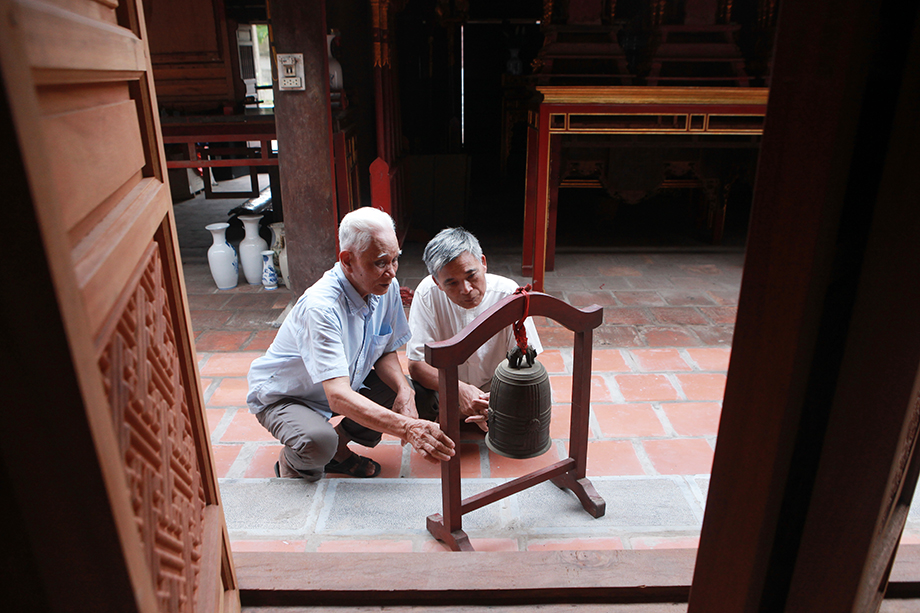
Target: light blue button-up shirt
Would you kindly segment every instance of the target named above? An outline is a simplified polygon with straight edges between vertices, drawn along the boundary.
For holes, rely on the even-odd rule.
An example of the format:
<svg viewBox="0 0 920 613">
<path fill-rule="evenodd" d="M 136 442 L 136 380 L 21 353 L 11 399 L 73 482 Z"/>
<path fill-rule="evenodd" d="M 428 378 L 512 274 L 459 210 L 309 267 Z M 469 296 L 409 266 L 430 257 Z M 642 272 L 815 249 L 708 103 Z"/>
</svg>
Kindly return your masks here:
<svg viewBox="0 0 920 613">
<path fill-rule="evenodd" d="M 367 375 L 381 356 L 402 346 L 411 337 L 401 301 L 398 282 L 394 279 L 384 296 L 369 294 L 366 303 L 347 279 L 338 263 L 300 297 L 286 318 L 266 354 L 252 362 L 248 376 L 249 390 L 247 401 L 251 412 L 257 413 L 273 403 L 286 398 L 299 400 L 328 419 L 333 415 L 325 395 L 322 382 L 336 377 L 348 377 L 353 390 L 360 390 Z"/>
</svg>

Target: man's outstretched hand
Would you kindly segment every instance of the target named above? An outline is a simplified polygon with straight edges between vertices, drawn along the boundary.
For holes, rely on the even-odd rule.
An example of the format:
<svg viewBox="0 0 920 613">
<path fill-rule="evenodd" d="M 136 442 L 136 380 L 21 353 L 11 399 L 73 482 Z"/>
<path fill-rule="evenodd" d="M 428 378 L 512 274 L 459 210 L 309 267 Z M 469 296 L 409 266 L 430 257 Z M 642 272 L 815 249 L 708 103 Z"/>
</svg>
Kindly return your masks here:
<svg viewBox="0 0 920 613">
<path fill-rule="evenodd" d="M 455 443 L 443 433 L 437 423 L 424 420 L 416 419 L 407 426 L 403 440 L 411 445 L 423 457 L 441 461 L 448 461 L 455 453 Z"/>
<path fill-rule="evenodd" d="M 475 423 L 484 431 L 488 431 L 487 423 L 490 393 L 486 392 L 482 392 L 479 388 L 461 381 L 459 383 L 459 407 L 460 413 L 466 417 L 465 422 L 470 423 Z"/>
</svg>

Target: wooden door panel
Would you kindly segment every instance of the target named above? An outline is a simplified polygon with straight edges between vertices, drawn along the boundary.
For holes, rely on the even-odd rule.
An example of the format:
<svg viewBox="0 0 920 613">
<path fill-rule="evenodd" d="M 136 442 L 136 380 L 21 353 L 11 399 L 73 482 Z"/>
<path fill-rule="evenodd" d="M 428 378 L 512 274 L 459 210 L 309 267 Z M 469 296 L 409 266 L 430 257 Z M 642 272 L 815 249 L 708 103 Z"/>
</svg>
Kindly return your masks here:
<svg viewBox="0 0 920 613">
<path fill-rule="evenodd" d="M 130 100 L 118 103 L 98 106 L 66 113 L 45 116 L 43 130 L 53 138 L 54 146 L 49 149 L 49 169 L 58 194 L 62 217 L 66 228 L 71 229 L 145 166 L 145 158 L 142 144 L 139 138 L 140 131 L 136 104 Z"/>
<path fill-rule="evenodd" d="M 169 191 L 159 180 L 149 178 L 141 181 L 135 189 L 111 211 L 75 249 L 73 261 L 81 294 L 93 330 L 98 330 L 108 318 L 118 316 L 111 310 L 135 270 L 136 264 L 165 217 L 171 206 Z"/>
<path fill-rule="evenodd" d="M 161 604 L 169 604 L 168 610 L 195 610 L 204 536 L 203 511 L 207 503 L 202 485 L 188 405 L 181 374 L 180 361 L 159 252 L 159 244 L 150 241 L 115 311 L 120 316 L 111 322 L 99 363 L 110 405 L 120 454 L 124 464 L 138 531 Z"/>
<path fill-rule="evenodd" d="M 76 14 L 98 21 L 107 22 L 117 26 L 117 20 L 114 9 L 119 6 L 119 0 L 97 0 L 93 1 L 81 0 L 47 0 L 47 4 L 52 5 Z"/>
<path fill-rule="evenodd" d="M 115 83 L 81 83 L 38 86 L 40 110 L 43 116 L 49 116 L 109 104 L 113 104 L 130 99 L 130 95 L 123 83 L 113 82 Z"/>
<path fill-rule="evenodd" d="M 23 41 L 29 64 L 33 69 L 56 70 L 119 71 L 146 72 L 145 42 L 130 30 L 114 25 L 116 17 L 114 8 L 103 11 L 104 21 L 98 21 L 45 2 L 22 0 L 18 3 L 20 12 Z M 45 77 L 50 80 L 67 79 L 67 74 L 56 77 Z M 73 79 L 86 80 L 79 75 L 70 75 Z M 82 5 L 97 5 L 89 0 Z M 72 3 L 72 8 L 82 3 Z M 38 82 L 45 82 L 40 76 Z"/>
<path fill-rule="evenodd" d="M 0 0 L 0 72 L 12 116 L 38 230 L 60 315 L 80 392 L 79 407 L 96 456 L 84 469 L 102 473 L 106 491 L 102 498 L 75 502 L 109 510 L 97 529 L 115 532 L 138 611 L 200 611 L 239 610 L 239 601 L 211 452 L 185 294 L 144 27 L 143 10 L 135 0 Z M 83 521 L 72 530 L 94 530 Z M 122 599 L 114 610 L 127 610 Z"/>
</svg>

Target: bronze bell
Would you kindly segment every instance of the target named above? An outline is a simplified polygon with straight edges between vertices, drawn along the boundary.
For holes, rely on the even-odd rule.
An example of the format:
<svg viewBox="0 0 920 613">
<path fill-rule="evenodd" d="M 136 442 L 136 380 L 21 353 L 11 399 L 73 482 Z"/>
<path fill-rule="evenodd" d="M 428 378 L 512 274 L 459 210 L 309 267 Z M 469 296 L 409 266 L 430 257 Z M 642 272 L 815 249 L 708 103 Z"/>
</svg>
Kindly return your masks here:
<svg viewBox="0 0 920 613">
<path fill-rule="evenodd" d="M 498 365 L 492 378 L 488 415 L 488 432 L 484 440 L 489 449 L 503 456 L 516 459 L 524 459 L 539 456 L 548 450 L 551 444 L 549 433 L 551 417 L 551 388 L 545 367 L 536 360 L 536 351 L 528 345 L 526 353 L 516 346 L 508 355 L 507 359 Z M 522 358 L 526 364 L 521 364 Z"/>
</svg>

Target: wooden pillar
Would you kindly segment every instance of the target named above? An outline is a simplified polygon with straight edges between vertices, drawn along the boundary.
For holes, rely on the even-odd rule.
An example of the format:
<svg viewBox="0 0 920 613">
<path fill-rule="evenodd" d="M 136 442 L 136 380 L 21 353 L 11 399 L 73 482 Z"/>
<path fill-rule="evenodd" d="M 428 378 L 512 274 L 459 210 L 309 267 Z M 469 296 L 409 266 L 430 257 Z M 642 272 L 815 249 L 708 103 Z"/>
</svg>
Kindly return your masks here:
<svg viewBox="0 0 920 613">
<path fill-rule="evenodd" d="M 920 29 L 915 5 L 900 11 L 887 4 L 861 0 L 784 4 L 777 36 L 775 66 L 760 157 L 744 275 L 713 470 L 688 611 L 877 611 L 917 479 L 918 379 L 920 372 L 920 291 L 916 236 L 920 233 L 920 216 L 916 204 L 919 127 L 914 113 L 920 100 Z"/>
<path fill-rule="evenodd" d="M 333 265 L 336 257 L 337 220 L 333 174 L 331 114 L 326 40 L 325 2 L 321 0 L 272 0 L 270 9 L 276 53 L 303 53 L 306 91 L 275 91 L 275 111 L 279 156 L 279 168 L 292 291 L 299 295 Z"/>
</svg>

